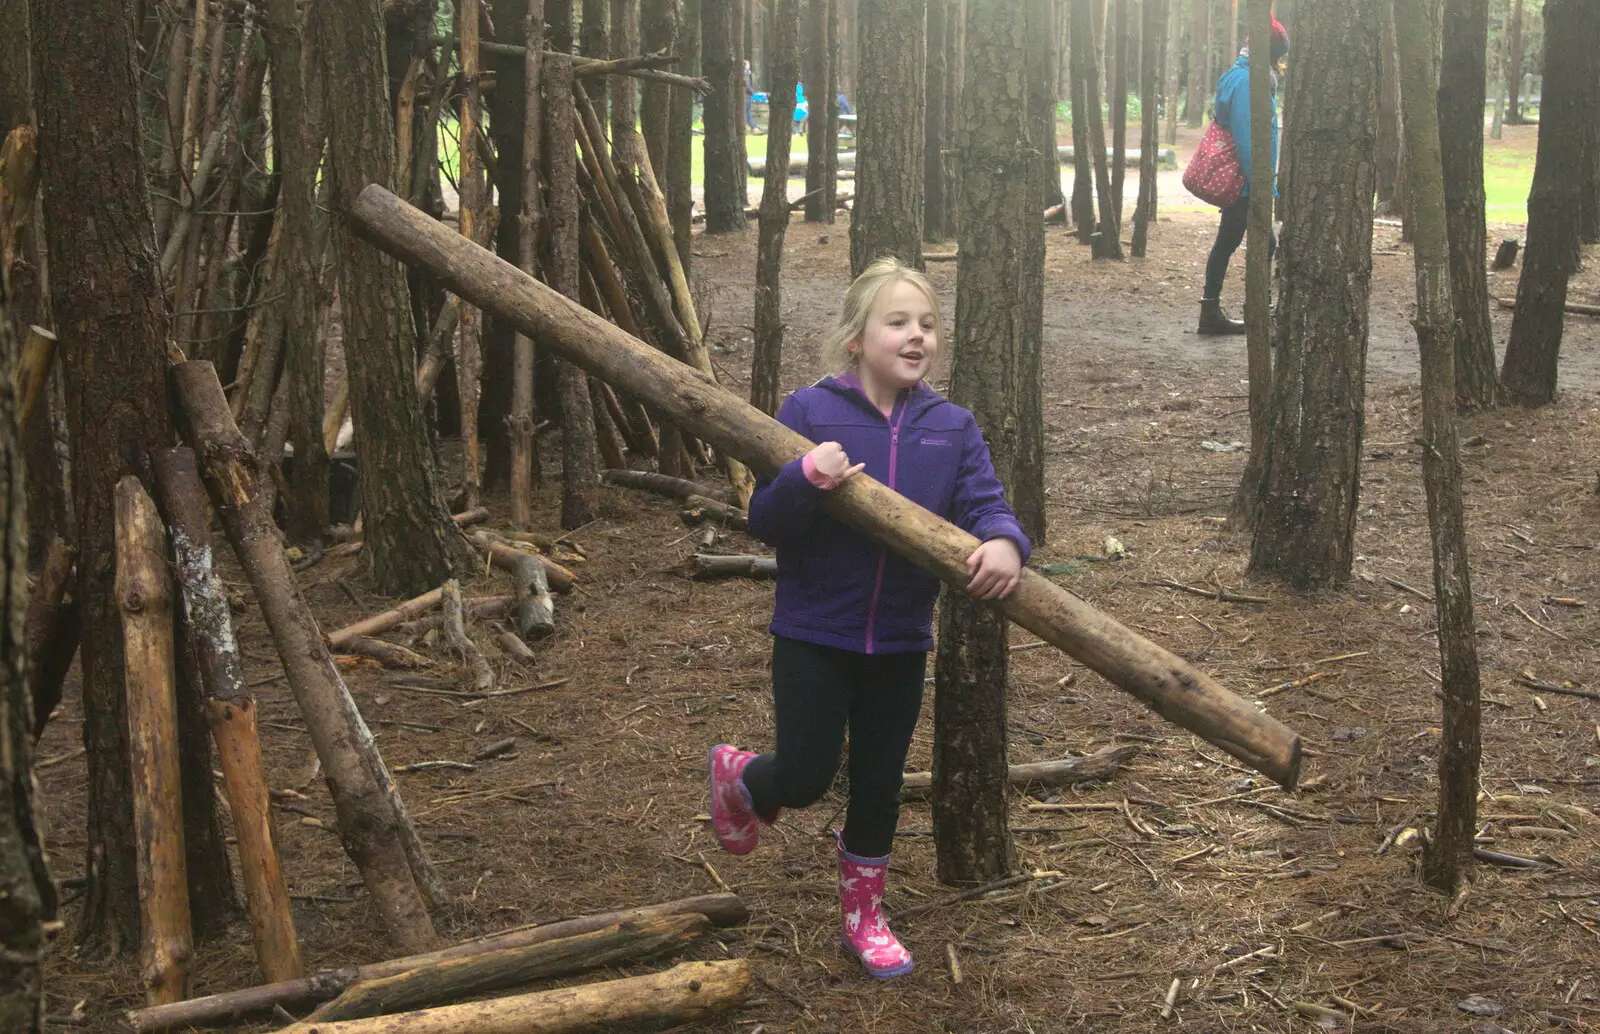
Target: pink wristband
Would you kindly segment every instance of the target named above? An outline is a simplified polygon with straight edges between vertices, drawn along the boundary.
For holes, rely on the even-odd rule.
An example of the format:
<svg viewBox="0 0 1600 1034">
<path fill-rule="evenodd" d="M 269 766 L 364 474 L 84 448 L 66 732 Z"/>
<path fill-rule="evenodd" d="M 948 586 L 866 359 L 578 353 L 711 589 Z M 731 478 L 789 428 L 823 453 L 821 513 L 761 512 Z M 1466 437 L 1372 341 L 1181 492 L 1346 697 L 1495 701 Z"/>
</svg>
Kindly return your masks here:
<svg viewBox="0 0 1600 1034">
<path fill-rule="evenodd" d="M 818 470 L 812 455 L 808 453 L 802 458 L 802 470 L 808 481 L 818 488 L 824 490 L 830 490 L 838 485 L 838 480 L 834 477 Z"/>
</svg>

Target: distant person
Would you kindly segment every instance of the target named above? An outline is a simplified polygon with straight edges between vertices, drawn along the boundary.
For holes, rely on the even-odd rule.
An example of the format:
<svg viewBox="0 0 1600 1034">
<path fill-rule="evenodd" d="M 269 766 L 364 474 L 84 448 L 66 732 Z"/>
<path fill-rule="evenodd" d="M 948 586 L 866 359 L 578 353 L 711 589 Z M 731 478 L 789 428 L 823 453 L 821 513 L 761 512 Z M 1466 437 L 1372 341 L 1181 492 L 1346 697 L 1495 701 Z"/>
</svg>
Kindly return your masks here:
<svg viewBox="0 0 1600 1034">
<path fill-rule="evenodd" d="M 842 115 L 854 115 L 853 109 L 843 92 L 839 92 L 837 97 L 839 112 Z"/>
<path fill-rule="evenodd" d="M 1240 196 L 1233 204 L 1221 210 L 1220 224 L 1207 264 L 1197 333 L 1204 335 L 1235 335 L 1245 333 L 1246 323 L 1231 318 L 1221 306 L 1221 292 L 1231 259 L 1245 235 L 1248 222 L 1252 149 L 1249 88 L 1250 66 L 1250 42 L 1248 36 L 1236 62 L 1219 78 L 1212 118 L 1231 133 L 1244 177 L 1244 186 Z M 1274 18 L 1271 24 L 1269 55 L 1270 67 L 1274 68 L 1289 50 L 1289 39 L 1283 26 Z M 1272 166 L 1275 174 L 1278 156 L 1279 124 L 1276 106 L 1276 75 L 1274 71 L 1270 91 Z M 1273 242 L 1269 233 L 1269 260 Z"/>
<path fill-rule="evenodd" d="M 802 132 L 808 132 L 808 117 L 809 107 L 803 83 L 796 82 L 796 102 L 793 117 L 794 130 Z"/>
<path fill-rule="evenodd" d="M 904 763 L 920 711 L 938 579 L 831 516 L 821 505 L 829 492 L 863 471 L 982 540 L 966 560 L 968 595 L 998 601 L 1013 592 L 1030 547 L 993 468 L 988 448 L 974 418 L 924 383 L 944 343 L 938 301 L 925 277 L 889 258 L 874 263 L 848 288 L 839 324 L 823 345 L 824 361 L 834 373 L 786 398 L 778 420 L 822 444 L 759 482 L 749 508 L 750 532 L 778 549 L 772 661 L 775 751 L 759 755 L 720 743 L 708 756 L 713 829 L 723 847 L 738 856 L 756 849 L 761 824 L 775 821 L 782 808 L 806 807 L 821 798 L 834 780 L 848 729 L 849 801 L 837 848 L 843 945 L 873 977 L 884 979 L 911 972 L 912 956 L 889 929 L 881 905 L 899 811 Z"/>
<path fill-rule="evenodd" d="M 750 61 L 746 59 L 743 63 L 744 89 L 745 95 L 745 119 L 748 130 L 752 133 L 759 133 L 753 112 L 754 94 L 753 75 Z"/>
</svg>

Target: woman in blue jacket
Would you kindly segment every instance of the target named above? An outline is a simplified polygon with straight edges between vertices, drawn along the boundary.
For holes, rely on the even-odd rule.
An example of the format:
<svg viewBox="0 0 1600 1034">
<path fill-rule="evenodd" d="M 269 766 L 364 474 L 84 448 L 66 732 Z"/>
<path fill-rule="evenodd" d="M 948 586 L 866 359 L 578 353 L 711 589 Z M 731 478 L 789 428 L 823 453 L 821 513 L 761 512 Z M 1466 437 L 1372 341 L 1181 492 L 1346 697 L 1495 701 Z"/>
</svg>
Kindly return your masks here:
<svg viewBox="0 0 1600 1034">
<path fill-rule="evenodd" d="M 1248 38 L 1235 63 L 1219 78 L 1212 117 L 1231 133 L 1245 179 L 1243 191 L 1233 204 L 1221 210 L 1221 222 L 1207 263 L 1198 330 L 1199 334 L 1244 334 L 1246 323 L 1231 318 L 1221 307 L 1220 295 L 1231 258 L 1245 236 L 1248 220 L 1252 147 L 1249 92 L 1250 48 Z M 1273 18 L 1269 53 L 1272 68 L 1288 52 L 1289 42 L 1285 28 Z M 1273 88 L 1270 93 L 1272 165 L 1275 171 L 1277 165 L 1279 128 L 1274 75 Z"/>
<path fill-rule="evenodd" d="M 938 579 L 821 511 L 824 494 L 863 470 L 913 501 L 961 526 L 982 542 L 968 559 L 970 595 L 999 599 L 1013 591 L 1030 544 L 1008 503 L 975 418 L 922 383 L 943 341 L 937 298 L 924 277 L 889 258 L 873 264 L 848 290 L 841 322 L 823 353 L 840 372 L 788 397 L 778 420 L 821 445 L 758 484 L 749 508 L 750 531 L 777 548 L 778 565 L 772 666 L 777 750 L 760 756 L 722 744 L 709 757 L 713 826 L 724 848 L 739 855 L 756 848 L 760 823 L 773 821 L 782 807 L 806 807 L 828 791 L 848 729 L 850 791 L 846 822 L 837 844 L 843 944 L 875 978 L 909 973 L 913 959 L 885 924 L 880 904 L 898 813 L 904 763 L 921 705 L 932 612 L 939 588 Z"/>
</svg>

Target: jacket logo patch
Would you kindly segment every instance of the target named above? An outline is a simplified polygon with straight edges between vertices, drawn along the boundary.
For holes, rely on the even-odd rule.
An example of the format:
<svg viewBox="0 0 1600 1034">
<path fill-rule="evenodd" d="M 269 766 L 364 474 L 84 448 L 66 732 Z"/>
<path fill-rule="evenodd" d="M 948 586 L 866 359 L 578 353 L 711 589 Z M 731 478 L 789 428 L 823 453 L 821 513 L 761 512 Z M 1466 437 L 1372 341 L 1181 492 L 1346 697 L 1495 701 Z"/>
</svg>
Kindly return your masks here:
<svg viewBox="0 0 1600 1034">
<path fill-rule="evenodd" d="M 919 440 L 921 445 L 938 446 L 949 446 L 953 444 L 949 439 L 937 438 L 923 438 Z"/>
</svg>

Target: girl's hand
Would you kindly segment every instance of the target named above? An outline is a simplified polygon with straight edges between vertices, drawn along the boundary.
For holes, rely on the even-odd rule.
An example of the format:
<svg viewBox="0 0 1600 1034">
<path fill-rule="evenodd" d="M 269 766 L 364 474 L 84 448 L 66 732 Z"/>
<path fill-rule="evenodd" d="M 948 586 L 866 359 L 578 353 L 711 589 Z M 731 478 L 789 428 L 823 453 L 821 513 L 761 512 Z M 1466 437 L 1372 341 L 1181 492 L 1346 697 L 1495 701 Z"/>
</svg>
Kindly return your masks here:
<svg viewBox="0 0 1600 1034">
<path fill-rule="evenodd" d="M 839 484 L 853 477 L 864 469 L 865 463 L 852 464 L 846 452 L 837 442 L 829 441 L 816 446 L 806 457 L 805 467 L 808 477 L 825 490 L 835 488 Z"/>
<path fill-rule="evenodd" d="M 1020 552 L 1014 542 L 1007 538 L 996 538 L 984 542 L 966 560 L 970 579 L 966 592 L 975 598 L 992 600 L 1005 598 L 1013 592 L 1019 580 L 1022 563 Z"/>
</svg>

